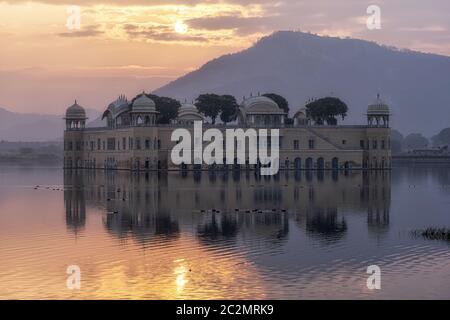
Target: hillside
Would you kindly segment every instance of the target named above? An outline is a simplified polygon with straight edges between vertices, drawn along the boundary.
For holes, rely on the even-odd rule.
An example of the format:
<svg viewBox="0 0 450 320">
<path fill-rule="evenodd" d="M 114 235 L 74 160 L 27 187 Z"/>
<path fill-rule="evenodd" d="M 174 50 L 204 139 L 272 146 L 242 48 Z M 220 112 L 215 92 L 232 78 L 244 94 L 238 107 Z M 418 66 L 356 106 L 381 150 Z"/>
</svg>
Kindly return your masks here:
<svg viewBox="0 0 450 320">
<path fill-rule="evenodd" d="M 33 114 L 19 113 L 12 112 L 0 107 L 0 140 L 9 141 L 45 141 L 62 140 L 65 123 L 63 119 L 63 115 Z M 95 119 L 99 116 L 99 112 L 90 109 L 86 111 L 89 119 Z"/>
<path fill-rule="evenodd" d="M 200 68 L 156 90 L 156 94 L 170 96 L 182 100 L 195 98 L 201 93 L 211 92 L 232 94 L 240 100 L 251 93 L 275 92 L 285 96 L 290 103 L 291 111 L 294 111 L 308 99 L 332 94 L 341 98 L 349 105 L 350 111 L 347 123 L 355 123 L 363 121 L 367 105 L 379 92 L 392 108 L 392 126 L 405 134 L 417 131 L 429 136 L 450 125 L 450 118 L 448 110 L 450 106 L 450 57 L 396 49 L 361 40 L 325 37 L 299 32 L 281 31 L 262 39 L 253 46 L 241 52 L 222 56 L 207 63 Z"/>
</svg>

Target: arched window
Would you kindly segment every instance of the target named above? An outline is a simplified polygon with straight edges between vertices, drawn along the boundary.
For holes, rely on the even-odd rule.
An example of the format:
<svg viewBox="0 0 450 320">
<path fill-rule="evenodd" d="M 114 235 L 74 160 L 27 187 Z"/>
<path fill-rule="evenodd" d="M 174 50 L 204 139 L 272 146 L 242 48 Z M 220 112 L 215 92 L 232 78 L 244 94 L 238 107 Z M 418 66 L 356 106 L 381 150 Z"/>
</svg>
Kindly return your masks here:
<svg viewBox="0 0 450 320">
<path fill-rule="evenodd" d="M 334 157 L 332 160 L 332 169 L 338 169 L 339 167 L 339 161 L 337 157 Z"/>
<path fill-rule="evenodd" d="M 321 157 L 317 159 L 317 169 L 319 170 L 323 170 L 324 168 L 324 158 Z"/>
<path fill-rule="evenodd" d="M 306 159 L 305 164 L 306 169 L 308 170 L 313 168 L 313 159 L 309 157 L 309 158 Z"/>
<path fill-rule="evenodd" d="M 295 170 L 301 170 L 301 158 L 296 158 L 294 161 Z"/>
</svg>

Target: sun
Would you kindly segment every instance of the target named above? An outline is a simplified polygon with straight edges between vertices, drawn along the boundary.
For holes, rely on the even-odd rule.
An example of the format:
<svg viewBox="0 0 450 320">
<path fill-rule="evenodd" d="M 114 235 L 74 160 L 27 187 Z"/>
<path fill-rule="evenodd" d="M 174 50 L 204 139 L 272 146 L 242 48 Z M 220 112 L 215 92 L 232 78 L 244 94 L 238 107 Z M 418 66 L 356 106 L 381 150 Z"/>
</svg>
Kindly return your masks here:
<svg viewBox="0 0 450 320">
<path fill-rule="evenodd" d="M 179 20 L 177 21 L 176 22 L 174 28 L 175 32 L 182 34 L 184 34 L 188 31 L 188 27 L 183 21 Z"/>
</svg>

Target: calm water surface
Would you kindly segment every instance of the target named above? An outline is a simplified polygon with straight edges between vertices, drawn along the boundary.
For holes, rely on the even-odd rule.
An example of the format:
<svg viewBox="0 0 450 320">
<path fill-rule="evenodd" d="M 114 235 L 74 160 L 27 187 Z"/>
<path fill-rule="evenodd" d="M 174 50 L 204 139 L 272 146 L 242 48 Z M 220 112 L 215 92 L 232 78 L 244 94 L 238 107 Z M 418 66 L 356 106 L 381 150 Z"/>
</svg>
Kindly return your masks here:
<svg viewBox="0 0 450 320">
<path fill-rule="evenodd" d="M 450 168 L 395 168 L 392 172 L 374 173 L 281 173 L 278 177 L 260 178 L 251 173 L 182 174 L 170 173 L 166 175 L 75 171 L 67 172 L 53 168 L 0 168 L 0 298 L 123 299 L 186 299 L 257 298 L 295 299 L 312 298 L 450 298 L 450 244 L 444 241 L 430 240 L 412 236 L 411 231 L 433 226 L 450 228 Z M 368 290 L 366 286 L 366 267 L 377 264 L 382 270 L 381 290 Z M 81 269 L 81 290 L 68 290 L 66 286 L 66 267 L 77 264 Z"/>
</svg>

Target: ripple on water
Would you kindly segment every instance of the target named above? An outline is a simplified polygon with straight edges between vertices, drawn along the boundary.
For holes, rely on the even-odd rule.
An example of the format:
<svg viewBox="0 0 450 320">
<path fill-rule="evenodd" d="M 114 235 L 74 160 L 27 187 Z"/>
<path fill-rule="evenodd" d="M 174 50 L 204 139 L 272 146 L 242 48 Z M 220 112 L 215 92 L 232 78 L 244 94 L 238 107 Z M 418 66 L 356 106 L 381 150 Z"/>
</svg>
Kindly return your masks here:
<svg viewBox="0 0 450 320">
<path fill-rule="evenodd" d="M 429 297 L 450 298 L 450 252 L 448 244 L 407 237 L 409 228 L 423 227 L 424 222 L 448 222 L 447 208 L 438 207 L 449 194 L 427 193 L 423 184 L 415 195 L 421 201 L 436 204 L 425 219 L 419 212 L 391 208 L 390 198 L 407 207 L 410 198 L 402 198 L 407 186 L 401 180 L 391 188 L 380 181 L 368 186 L 359 173 L 341 177 L 336 181 L 309 181 L 295 194 L 287 181 L 267 182 L 270 188 L 258 181 L 246 181 L 230 184 L 226 181 L 211 182 L 206 179 L 193 186 L 191 180 L 169 177 L 153 188 L 135 176 L 104 177 L 101 173 L 86 180 L 81 174 L 62 186 L 60 173 L 55 177 L 33 175 L 31 181 L 19 172 L 18 188 L 1 188 L 0 193 L 0 298 L 135 298 L 139 299 L 224 298 L 411 298 Z M 249 201 L 244 207 L 272 208 L 279 207 L 288 209 L 288 213 L 225 213 L 221 206 L 236 208 L 226 201 L 234 201 L 236 184 L 240 192 L 239 201 Z M 71 264 L 80 265 L 82 272 L 82 289 L 77 293 L 66 288 L 66 267 Z M 366 288 L 367 265 L 378 264 L 382 271 L 382 290 L 373 292 Z M 109 191 L 129 185 L 135 185 L 127 191 L 127 201 L 107 201 Z M 195 208 L 209 206 L 220 208 L 213 221 L 210 214 L 192 214 Z M 376 193 L 382 194 L 382 188 L 389 190 L 389 197 L 375 198 Z M 166 196 L 179 190 L 179 202 Z M 64 188 L 66 192 L 49 191 L 46 186 L 58 189 Z M 143 191 L 138 199 L 129 192 Z M 193 194 L 199 188 L 209 191 L 197 195 Z M 34 190 L 30 187 L 39 184 L 45 190 Z M 118 215 L 108 216 L 107 211 L 117 211 Z M 8 173 L 8 181 L 14 181 L 14 174 Z M 150 193 L 148 202 L 143 201 L 146 192 Z M 222 191 L 224 200 L 214 196 Z"/>
</svg>

